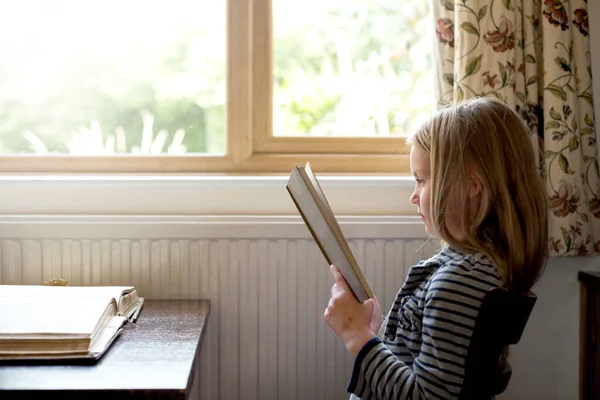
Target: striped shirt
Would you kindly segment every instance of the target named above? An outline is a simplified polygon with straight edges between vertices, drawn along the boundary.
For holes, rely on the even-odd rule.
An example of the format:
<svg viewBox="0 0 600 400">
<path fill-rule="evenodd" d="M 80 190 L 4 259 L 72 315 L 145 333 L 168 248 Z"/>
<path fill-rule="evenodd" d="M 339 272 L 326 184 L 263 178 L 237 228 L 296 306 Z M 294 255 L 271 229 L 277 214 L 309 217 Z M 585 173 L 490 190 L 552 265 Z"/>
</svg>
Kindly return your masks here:
<svg viewBox="0 0 600 400">
<path fill-rule="evenodd" d="M 479 310 L 485 294 L 490 288 L 501 286 L 502 281 L 498 271 L 484 254 L 465 254 L 447 246 L 435 256 L 412 267 L 387 316 L 377 338 L 370 340 L 359 352 L 355 361 L 351 379 L 346 390 L 354 395 L 350 398 L 378 399 L 457 399 L 462 389 L 467 352 Z"/>
</svg>

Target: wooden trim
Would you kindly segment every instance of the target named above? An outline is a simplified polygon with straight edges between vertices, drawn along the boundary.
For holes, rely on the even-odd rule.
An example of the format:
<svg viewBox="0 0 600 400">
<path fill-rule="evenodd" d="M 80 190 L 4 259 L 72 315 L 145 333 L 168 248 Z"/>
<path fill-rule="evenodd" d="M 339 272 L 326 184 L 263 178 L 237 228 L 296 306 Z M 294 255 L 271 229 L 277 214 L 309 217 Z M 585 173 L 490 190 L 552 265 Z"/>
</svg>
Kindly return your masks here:
<svg viewBox="0 0 600 400">
<path fill-rule="evenodd" d="M 187 156 L 142 156 L 130 155 L 108 156 L 82 156 L 60 155 L 39 156 L 33 155 L 8 155 L 0 157 L 0 173 L 152 173 L 182 173 L 205 172 L 209 173 L 226 172 L 231 172 L 235 170 L 235 165 L 228 157 L 222 156 L 203 155 Z"/>
<path fill-rule="evenodd" d="M 266 138 L 257 132 L 254 143 L 255 151 L 259 153 L 309 153 L 332 154 L 409 154 L 409 148 L 406 144 L 406 138 L 402 137 L 367 137 L 359 138 L 337 137 L 272 137 Z"/>
<path fill-rule="evenodd" d="M 240 165 L 240 170 L 245 172 L 266 173 L 290 173 L 294 165 L 303 165 L 307 162 L 311 162 L 311 168 L 318 174 L 331 173 L 346 174 L 374 174 L 381 175 L 390 174 L 396 176 L 406 174 L 410 171 L 409 155 L 386 155 L 362 154 L 358 155 L 316 154 L 255 154 Z"/>
<path fill-rule="evenodd" d="M 250 51 L 253 40 L 251 20 L 253 14 L 251 8 L 252 0 L 227 0 L 227 56 L 226 63 L 227 67 L 226 114 L 226 153 L 236 165 L 252 155 L 252 125 L 251 116 L 255 113 L 252 108 L 252 78 L 251 69 L 253 56 Z"/>
<path fill-rule="evenodd" d="M 580 283 L 580 354 L 580 362 L 579 385 L 580 399 L 584 400 L 586 389 L 586 375 L 585 373 L 587 361 L 586 355 L 587 347 L 587 289 L 585 283 Z"/>
<path fill-rule="evenodd" d="M 578 280 L 584 284 L 588 287 L 593 289 L 596 291 L 600 291 L 600 272 L 592 271 L 579 271 L 578 276 Z"/>
<path fill-rule="evenodd" d="M 50 156 L 0 156 L 0 173 L 151 173 L 181 173 L 278 174 L 289 174 L 294 165 L 302 165 L 310 161 L 313 169 L 320 174 L 348 174 L 407 175 L 409 171 L 409 156 L 404 154 L 395 155 L 359 154 L 354 155 L 324 154 L 254 154 L 236 164 L 226 156 L 204 156 L 200 155 L 176 156 L 92 156 L 88 157 L 64 155 Z"/>
<path fill-rule="evenodd" d="M 253 138 L 253 153 L 263 152 L 262 144 L 272 138 L 273 126 L 273 48 L 273 33 L 272 0 L 253 0 L 253 22 L 252 30 L 253 34 L 252 49 L 252 77 L 253 81 L 252 92 L 253 116 L 252 120 Z"/>
</svg>

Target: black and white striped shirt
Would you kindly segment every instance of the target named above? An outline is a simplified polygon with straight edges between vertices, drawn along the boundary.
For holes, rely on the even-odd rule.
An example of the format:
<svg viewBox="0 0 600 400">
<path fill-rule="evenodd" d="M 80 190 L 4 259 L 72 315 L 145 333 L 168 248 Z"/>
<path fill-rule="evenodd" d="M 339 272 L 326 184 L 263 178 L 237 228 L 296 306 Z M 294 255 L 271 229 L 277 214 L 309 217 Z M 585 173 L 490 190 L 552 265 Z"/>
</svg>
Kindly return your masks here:
<svg viewBox="0 0 600 400">
<path fill-rule="evenodd" d="M 493 287 L 501 286 L 501 275 L 484 254 L 465 254 L 454 249 L 447 247 L 435 256 L 412 267 L 387 316 L 378 337 L 371 340 L 358 353 L 347 390 L 355 396 L 366 399 L 456 399 L 461 392 L 467 353 L 475 323 L 484 295 Z"/>
</svg>

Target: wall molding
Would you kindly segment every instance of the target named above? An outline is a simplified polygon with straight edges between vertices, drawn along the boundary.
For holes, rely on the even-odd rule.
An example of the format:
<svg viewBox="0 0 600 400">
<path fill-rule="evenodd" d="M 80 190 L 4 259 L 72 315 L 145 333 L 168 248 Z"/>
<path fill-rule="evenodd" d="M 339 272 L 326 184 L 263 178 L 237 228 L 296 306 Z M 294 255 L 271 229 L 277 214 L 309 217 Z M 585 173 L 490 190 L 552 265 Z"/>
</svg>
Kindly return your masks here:
<svg viewBox="0 0 600 400">
<path fill-rule="evenodd" d="M 82 238 L 91 239 L 213 239 L 311 239 L 310 233 L 299 216 L 184 216 L 172 215 L 168 216 L 154 215 L 0 215 L 0 239 L 78 239 Z M 341 227 L 348 240 L 359 239 L 428 239 L 423 224 L 418 217 L 397 216 L 360 216 L 354 217 L 347 216 L 338 218 Z"/>
<path fill-rule="evenodd" d="M 298 215 L 294 205 L 285 188 L 288 176 L 203 176 L 170 174 L 162 176 L 136 175 L 0 175 L 0 214 L 17 215 L 21 214 L 52 215 L 62 214 L 97 215 Z M 414 178 L 405 176 L 398 177 L 372 176 L 334 176 L 322 175 L 319 180 L 336 215 L 415 215 L 417 208 L 408 200 L 414 188 Z"/>
</svg>

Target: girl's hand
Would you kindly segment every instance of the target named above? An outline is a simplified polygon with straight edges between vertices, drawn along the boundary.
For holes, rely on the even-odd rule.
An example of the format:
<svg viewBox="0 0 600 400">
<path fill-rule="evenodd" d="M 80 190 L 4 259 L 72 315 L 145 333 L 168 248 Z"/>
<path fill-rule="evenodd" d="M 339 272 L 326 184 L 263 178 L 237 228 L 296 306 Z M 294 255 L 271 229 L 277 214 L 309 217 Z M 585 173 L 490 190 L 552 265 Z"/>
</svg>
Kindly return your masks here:
<svg viewBox="0 0 600 400">
<path fill-rule="evenodd" d="M 344 344 L 348 352 L 355 358 L 362 347 L 375 336 L 373 328 L 382 325 L 377 319 L 381 320 L 381 313 L 375 299 L 369 299 L 362 303 L 357 300 L 338 269 L 332 265 L 330 269 L 334 278 L 335 282 L 331 290 L 331 298 L 328 306 L 324 314 L 324 318 L 336 335 Z M 375 310 L 376 315 L 373 315 Z"/>
<path fill-rule="evenodd" d="M 374 307 L 370 324 L 370 328 L 372 332 L 376 335 L 377 335 L 383 323 L 383 316 L 381 312 L 380 306 L 376 297 L 373 297 L 373 298 L 369 300 L 372 300 L 374 304 Z"/>
</svg>

